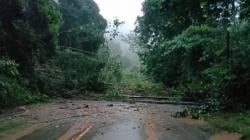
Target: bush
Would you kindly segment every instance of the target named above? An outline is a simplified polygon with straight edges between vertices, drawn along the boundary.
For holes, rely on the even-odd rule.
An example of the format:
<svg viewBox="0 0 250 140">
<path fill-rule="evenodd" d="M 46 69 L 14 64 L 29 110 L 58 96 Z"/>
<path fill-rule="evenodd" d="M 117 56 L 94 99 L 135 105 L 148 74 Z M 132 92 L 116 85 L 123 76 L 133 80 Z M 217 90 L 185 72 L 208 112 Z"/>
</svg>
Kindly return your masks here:
<svg viewBox="0 0 250 140">
<path fill-rule="evenodd" d="M 5 58 L 1 58 L 0 61 L 0 73 L 11 77 L 18 77 L 19 75 L 19 73 L 17 69 L 18 66 L 19 65 L 14 62 L 16 61 L 9 60 Z"/>
<path fill-rule="evenodd" d="M 163 82 L 166 86 L 175 87 L 181 89 L 183 93 L 183 98 L 193 98 L 193 100 L 200 100 L 208 102 L 213 106 L 220 106 L 224 109 L 249 109 L 250 105 L 249 101 L 250 95 L 250 87 L 249 89 L 250 81 L 250 55 L 249 57 L 250 49 L 250 40 L 249 42 L 250 34 L 250 24 L 247 22 L 243 22 L 230 28 L 230 51 L 227 46 L 226 32 L 221 29 L 204 26 L 192 26 L 172 40 L 167 40 L 159 41 L 153 49 L 148 52 L 147 57 L 144 61 L 147 67 L 147 72 L 153 76 L 157 80 Z"/>
<path fill-rule="evenodd" d="M 38 90 L 33 88 L 33 89 L 27 86 L 23 83 L 21 82 L 18 70 L 17 71 L 17 66 L 18 66 L 15 62 L 7 59 L 0 59 L 0 108 L 17 106 L 18 105 L 33 103 L 46 100 L 47 98 L 46 96 L 42 96 L 38 91 Z"/>
<path fill-rule="evenodd" d="M 109 49 L 110 48 L 102 47 L 98 52 L 98 60 L 104 64 L 105 64 L 103 68 L 102 67 L 101 72 L 99 76 L 99 80 L 102 81 L 107 84 L 111 84 L 113 83 L 120 82 L 122 78 L 121 59 L 119 56 L 116 56 L 112 55 Z"/>
<path fill-rule="evenodd" d="M 81 89 L 94 90 L 102 90 L 102 85 L 98 80 L 99 75 L 100 71 L 103 67 L 103 64 L 99 63 L 97 59 L 81 54 L 72 52 L 66 53 L 68 52 L 59 52 L 59 53 L 54 62 L 60 69 L 64 71 L 64 75 L 65 79 L 64 83 L 65 88 L 73 89 L 77 88 Z"/>
<path fill-rule="evenodd" d="M 148 55 L 147 59 L 145 60 L 148 72 L 157 80 L 162 81 L 165 85 L 170 86 L 175 86 L 183 82 L 187 81 L 191 81 L 200 75 L 200 72 L 208 67 L 213 63 L 218 61 L 216 56 L 219 56 L 221 53 L 221 51 L 216 52 L 223 44 L 223 39 L 222 32 L 219 30 L 205 26 L 199 27 L 191 27 L 178 36 L 174 39 L 169 41 L 170 40 L 164 40 L 159 42 L 156 46 Z"/>
<path fill-rule="evenodd" d="M 4 76 L 0 75 L 0 92 L 1 90 L 0 99 L 0 108 L 7 107 L 11 107 L 24 104 L 36 103 L 37 102 L 44 101 L 48 98 L 47 97 L 42 95 L 37 91 L 33 91 L 25 86 L 15 79 L 8 78 Z"/>
<path fill-rule="evenodd" d="M 53 57 L 45 68 L 45 72 L 42 72 L 42 70 L 38 71 L 40 73 L 38 78 L 42 86 L 41 87 L 44 93 L 50 96 L 62 96 L 63 94 L 62 92 L 73 90 L 85 91 L 86 90 L 99 91 L 103 91 L 104 89 L 104 84 L 103 82 L 99 80 L 99 77 L 101 70 L 104 66 L 104 64 L 97 60 L 98 59 L 94 56 L 89 56 L 84 54 L 80 52 L 76 52 L 69 50 L 62 50 L 57 52 L 57 55 Z"/>
</svg>

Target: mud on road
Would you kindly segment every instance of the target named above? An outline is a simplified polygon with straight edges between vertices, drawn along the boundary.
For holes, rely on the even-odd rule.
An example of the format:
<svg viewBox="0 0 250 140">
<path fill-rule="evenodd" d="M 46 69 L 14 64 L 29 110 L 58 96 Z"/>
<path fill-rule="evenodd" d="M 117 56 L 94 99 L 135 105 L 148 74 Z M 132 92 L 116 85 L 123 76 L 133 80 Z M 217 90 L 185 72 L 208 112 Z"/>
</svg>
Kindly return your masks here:
<svg viewBox="0 0 250 140">
<path fill-rule="evenodd" d="M 205 122 L 186 119 L 177 119 L 172 117 L 173 114 L 182 110 L 184 106 L 168 105 L 158 105 L 139 103 L 141 104 L 133 104 L 99 101 L 80 101 L 60 100 L 45 104 L 40 104 L 20 107 L 0 115 L 0 122 L 16 121 L 19 120 L 24 122 L 23 125 L 13 130 L 5 131 L 0 133 L 0 140 L 13 140 L 17 139 L 22 140 L 67 140 L 71 139 L 80 140 L 208 140 L 208 134 L 200 128 L 205 124 Z"/>
</svg>

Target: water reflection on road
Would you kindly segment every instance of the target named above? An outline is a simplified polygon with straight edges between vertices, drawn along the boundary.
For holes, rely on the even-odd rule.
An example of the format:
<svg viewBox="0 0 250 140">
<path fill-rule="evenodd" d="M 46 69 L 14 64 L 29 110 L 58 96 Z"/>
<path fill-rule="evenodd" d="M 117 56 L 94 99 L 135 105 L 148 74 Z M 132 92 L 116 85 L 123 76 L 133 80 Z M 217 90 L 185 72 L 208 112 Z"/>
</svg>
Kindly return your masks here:
<svg viewBox="0 0 250 140">
<path fill-rule="evenodd" d="M 124 120 L 122 120 L 116 123 L 109 125 L 106 127 L 101 128 L 98 130 L 98 128 L 92 128 L 97 130 L 94 130 L 87 135 L 86 137 L 82 138 L 82 140 L 145 140 L 146 138 L 143 133 L 143 125 L 142 121 L 139 120 L 141 119 L 131 117 Z"/>
<path fill-rule="evenodd" d="M 27 106 L 23 114 L 14 114 L 16 119 L 27 119 L 27 128 L 22 128 L 14 133 L 2 135 L 5 137 L 0 137 L 0 139 L 7 140 L 13 139 L 30 140 L 72 140 L 70 139 L 79 140 L 152 140 L 208 140 L 208 134 L 201 129 L 197 125 L 203 124 L 199 122 L 192 122 L 192 124 L 188 124 L 186 120 L 184 121 L 174 118 L 170 115 L 183 110 L 183 106 L 169 105 L 137 104 L 117 103 L 111 102 L 89 101 L 60 101 L 49 104 Z M 40 127 L 32 130 L 34 124 L 42 127 Z"/>
</svg>

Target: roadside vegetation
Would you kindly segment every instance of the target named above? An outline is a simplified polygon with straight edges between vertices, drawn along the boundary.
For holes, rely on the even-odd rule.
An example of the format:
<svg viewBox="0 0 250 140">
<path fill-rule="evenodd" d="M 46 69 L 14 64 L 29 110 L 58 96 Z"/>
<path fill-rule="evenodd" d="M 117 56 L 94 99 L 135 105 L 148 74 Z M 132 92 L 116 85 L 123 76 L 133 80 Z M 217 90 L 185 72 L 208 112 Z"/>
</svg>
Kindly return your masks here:
<svg viewBox="0 0 250 140">
<path fill-rule="evenodd" d="M 67 99 L 82 97 L 86 99 L 94 94 L 97 94 L 96 99 L 105 99 L 112 100 L 123 99 L 127 93 L 136 94 L 145 94 L 159 93 L 164 88 L 155 84 L 143 76 L 137 65 L 134 71 L 135 67 L 128 69 L 128 62 L 122 61 L 123 58 L 118 54 L 112 54 L 108 41 L 114 39 L 118 34 L 117 28 L 123 23 L 116 19 L 110 26 L 113 27 L 107 31 L 108 23 L 99 13 L 99 9 L 95 2 L 91 0 L 59 0 L 58 3 L 52 0 L 16 0 L 11 0 L 7 2 L 1 1 L 0 26 L 0 56 L 0 92 L 0 108 L 12 107 L 25 104 L 36 103 L 58 97 L 69 98 Z M 105 38 L 105 33 L 110 36 Z M 119 44 L 114 46 L 116 48 Z"/>
<path fill-rule="evenodd" d="M 25 125 L 25 121 L 21 121 L 21 120 L 16 121 L 10 120 L 12 121 L 5 121 L 1 123 L 0 128 L 0 132 L 1 134 L 5 134 L 8 133 L 9 130 L 12 130 L 13 131 L 24 126 Z M 0 139 L 2 136 L 3 135 L 0 135 Z"/>
<path fill-rule="evenodd" d="M 163 84 L 153 82 L 153 80 L 151 79 L 149 79 L 141 74 L 141 72 L 136 72 L 125 70 L 124 69 L 121 73 L 122 77 L 121 81 L 111 84 L 107 90 L 104 92 L 106 93 L 104 99 L 111 100 L 117 100 L 124 101 L 128 101 L 128 97 L 139 96 L 147 96 L 151 97 L 161 96 L 161 97 L 170 95 L 167 92 L 167 88 L 162 85 Z"/>
<path fill-rule="evenodd" d="M 250 140 L 250 114 L 249 112 L 241 113 L 232 113 L 228 112 L 230 113 L 222 113 L 214 114 L 213 116 L 207 117 L 206 116 L 205 120 L 208 121 L 213 127 L 214 125 L 215 131 L 219 132 L 222 131 L 227 131 L 229 132 L 242 134 L 242 140 Z"/>
<path fill-rule="evenodd" d="M 250 67 L 249 62 L 250 44 L 249 40 L 250 36 L 249 10 L 250 4 L 248 0 L 233 0 L 229 1 L 225 0 L 206 1 L 192 0 L 166 0 L 162 1 L 158 0 L 146 0 L 143 4 L 143 8 L 144 16 L 138 17 L 137 21 L 138 25 L 136 29 L 137 35 L 140 41 L 137 50 L 146 68 L 146 73 L 151 76 L 156 81 L 161 82 L 166 86 L 171 89 L 183 99 L 191 99 L 194 101 L 202 102 L 207 104 L 198 109 L 190 109 L 188 114 L 197 118 L 203 115 L 215 116 L 227 112 L 229 118 L 217 117 L 211 120 L 211 124 L 217 124 L 216 127 L 241 133 L 248 137 L 249 130 L 244 123 L 248 124 L 249 116 L 244 114 L 250 109 L 249 99 L 250 95 L 249 85 L 250 83 Z M 233 125 L 227 126 L 229 123 L 234 124 L 240 123 L 237 125 Z M 243 112 L 241 113 L 235 113 L 233 112 Z"/>
<path fill-rule="evenodd" d="M 116 71 L 119 67 L 119 63 L 115 61 L 111 62 L 112 57 L 109 48 L 105 43 L 104 35 L 106 32 L 107 22 L 99 13 L 99 9 L 96 3 L 91 0 L 60 0 L 56 2 L 52 0 L 15 0 L 5 1 L 1 0 L 0 3 L 0 78 L 0 108 L 12 107 L 19 105 L 40 102 L 56 97 L 62 97 L 69 98 L 76 96 L 84 95 L 88 91 L 98 92 L 102 93 L 108 88 L 105 77 L 111 76 L 110 71 Z M 117 28 L 121 23 L 116 19 L 110 34 L 115 33 Z"/>
<path fill-rule="evenodd" d="M 243 134 L 245 139 L 249 139 L 250 135 L 249 120 L 250 98 L 250 2 L 246 0 L 213 0 L 145 0 L 143 4 L 143 15 L 138 17 L 135 32 L 122 39 L 129 43 L 132 48 L 139 56 L 138 64 L 132 65 L 128 55 L 119 56 L 119 44 L 109 42 L 119 35 L 118 28 L 123 23 L 116 19 L 110 26 L 99 13 L 99 8 L 93 0 L 23 0 L 0 0 L 0 109 L 26 104 L 48 101 L 50 99 L 60 97 L 67 98 L 96 96 L 100 99 L 111 100 L 127 100 L 127 96 L 171 96 L 183 101 L 187 100 L 206 104 L 200 108 L 190 110 L 185 113 L 196 118 L 205 118 L 216 128 Z M 107 30 L 108 26 L 112 28 Z"/>
</svg>

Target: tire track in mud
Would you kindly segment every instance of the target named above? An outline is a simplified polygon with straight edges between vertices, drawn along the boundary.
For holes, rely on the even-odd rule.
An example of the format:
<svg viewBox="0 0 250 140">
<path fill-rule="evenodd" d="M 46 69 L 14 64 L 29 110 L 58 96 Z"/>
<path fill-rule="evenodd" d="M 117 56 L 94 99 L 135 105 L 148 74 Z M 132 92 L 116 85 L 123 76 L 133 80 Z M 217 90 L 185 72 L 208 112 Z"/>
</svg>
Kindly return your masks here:
<svg viewBox="0 0 250 140">
<path fill-rule="evenodd" d="M 144 130 L 147 138 L 147 140 L 158 140 L 157 137 L 156 132 L 156 128 L 154 120 L 153 121 L 152 117 L 150 113 L 144 113 L 144 124 L 145 122 L 144 126 Z"/>
</svg>

